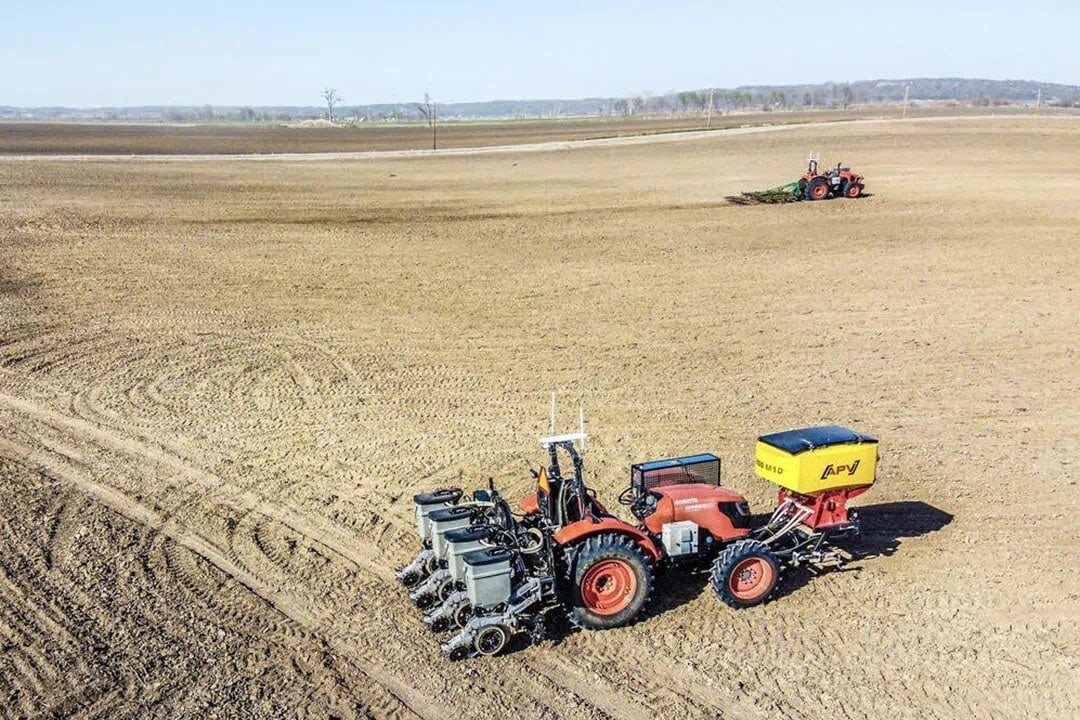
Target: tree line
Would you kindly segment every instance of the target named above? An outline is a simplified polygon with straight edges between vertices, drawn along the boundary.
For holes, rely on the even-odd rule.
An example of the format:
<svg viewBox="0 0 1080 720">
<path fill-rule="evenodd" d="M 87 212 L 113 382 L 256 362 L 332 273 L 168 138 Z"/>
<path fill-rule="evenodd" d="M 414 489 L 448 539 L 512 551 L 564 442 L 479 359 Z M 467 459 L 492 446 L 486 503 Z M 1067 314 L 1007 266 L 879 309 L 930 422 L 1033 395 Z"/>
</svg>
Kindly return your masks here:
<svg viewBox="0 0 1080 720">
<path fill-rule="evenodd" d="M 801 92 L 774 90 L 763 92 L 736 90 L 709 89 L 657 95 L 647 93 L 612 100 L 610 112 L 614 114 L 631 115 L 672 112 L 692 112 L 756 110 L 839 108 L 846 109 L 852 105 L 874 102 L 883 102 L 885 98 L 874 98 L 868 93 L 854 91 L 848 83 L 826 85 L 824 89 L 808 90 Z"/>
<path fill-rule="evenodd" d="M 427 95 L 422 102 L 349 105 L 333 86 L 311 94 L 322 102 L 305 107 L 272 107 L 230 106 L 102 108 L 95 109 L 45 108 L 25 109 L 0 107 L 0 118 L 60 118 L 91 117 L 110 119 L 158 118 L 174 122 L 204 122 L 284 123 L 321 119 L 338 124 L 356 124 L 368 122 L 423 123 L 432 128 L 433 146 L 437 140 L 437 123 L 442 120 L 627 116 L 685 113 L 701 113 L 709 118 L 716 112 L 845 109 L 855 105 L 898 103 L 910 92 L 911 101 L 956 102 L 978 105 L 1020 104 L 1065 107 L 1080 107 L 1080 87 L 1028 81 L 997 81 L 950 78 L 925 78 L 905 80 L 884 80 L 777 86 L 745 86 L 733 89 L 711 88 L 662 93 L 644 92 L 626 96 L 552 100 L 494 101 L 463 103 L 437 103 Z"/>
</svg>

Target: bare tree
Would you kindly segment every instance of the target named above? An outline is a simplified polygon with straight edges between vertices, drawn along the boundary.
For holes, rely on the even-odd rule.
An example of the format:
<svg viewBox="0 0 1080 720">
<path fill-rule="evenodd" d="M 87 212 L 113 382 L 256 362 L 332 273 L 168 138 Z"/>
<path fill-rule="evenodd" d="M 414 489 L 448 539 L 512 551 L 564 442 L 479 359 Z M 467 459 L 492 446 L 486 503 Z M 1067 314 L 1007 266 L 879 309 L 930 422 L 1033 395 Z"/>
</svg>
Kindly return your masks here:
<svg viewBox="0 0 1080 720">
<path fill-rule="evenodd" d="M 321 96 L 327 105 L 328 109 L 328 120 L 332 123 L 334 119 L 333 111 L 335 106 L 341 102 L 342 98 L 334 88 L 327 88 L 322 91 Z"/>
<path fill-rule="evenodd" d="M 842 103 L 845 110 L 854 102 L 854 94 L 849 84 L 845 83 L 842 89 Z"/>
<path fill-rule="evenodd" d="M 417 104 L 417 109 L 426 121 L 432 132 L 432 149 L 437 151 L 437 106 L 428 93 L 425 93 L 423 102 Z"/>
</svg>

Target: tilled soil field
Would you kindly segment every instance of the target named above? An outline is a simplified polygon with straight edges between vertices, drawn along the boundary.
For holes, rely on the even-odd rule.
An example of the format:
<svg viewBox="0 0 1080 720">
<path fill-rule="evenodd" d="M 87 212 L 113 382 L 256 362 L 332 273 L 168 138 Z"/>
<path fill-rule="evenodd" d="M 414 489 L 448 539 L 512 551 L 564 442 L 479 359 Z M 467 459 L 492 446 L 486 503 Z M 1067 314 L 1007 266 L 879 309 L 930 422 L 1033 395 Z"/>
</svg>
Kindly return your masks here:
<svg viewBox="0 0 1080 720">
<path fill-rule="evenodd" d="M 1080 429 L 1078 253 L 1080 122 L 1014 118 L 814 127 L 670 143 L 498 155 L 318 162 L 0 163 L 0 717 L 839 718 L 1073 717 L 1079 714 L 1080 557 L 1075 527 Z M 512 496 L 528 491 L 551 390 L 558 390 L 566 419 L 584 404 L 589 425 L 588 480 L 606 500 L 626 486 L 630 462 L 702 451 L 724 457 L 723 481 L 766 512 L 775 492 L 751 472 L 753 440 L 763 432 L 834 421 L 880 437 L 879 483 L 861 499 L 866 557 L 844 572 L 787 576 L 778 600 L 736 613 L 716 600 L 702 575 L 667 572 L 643 621 L 604 634 L 554 630 L 551 640 L 501 657 L 454 664 L 444 660 L 391 573 L 416 551 L 410 495 L 448 482 L 479 486 L 490 476 Z M 720 198 L 792 180 L 813 148 L 866 174 L 868 198 L 740 208 Z"/>
<path fill-rule="evenodd" d="M 402 124 L 364 123 L 334 127 L 303 127 L 272 124 L 217 123 L 193 124 L 54 121 L 0 121 L 0 155 L 78 155 L 259 154 L 431 150 L 433 134 L 425 124 L 416 122 Z M 710 129 L 875 118 L 898 118 L 901 109 L 895 106 L 871 106 L 839 110 L 798 110 L 794 111 L 718 113 L 708 120 L 704 113 L 681 113 L 670 116 L 573 118 L 481 121 L 445 121 L 438 124 L 439 149 L 464 148 L 608 138 Z M 945 107 L 910 107 L 909 117 L 1031 113 L 1030 107 Z M 1042 108 L 1043 114 L 1076 116 L 1076 110 L 1064 108 Z"/>
</svg>

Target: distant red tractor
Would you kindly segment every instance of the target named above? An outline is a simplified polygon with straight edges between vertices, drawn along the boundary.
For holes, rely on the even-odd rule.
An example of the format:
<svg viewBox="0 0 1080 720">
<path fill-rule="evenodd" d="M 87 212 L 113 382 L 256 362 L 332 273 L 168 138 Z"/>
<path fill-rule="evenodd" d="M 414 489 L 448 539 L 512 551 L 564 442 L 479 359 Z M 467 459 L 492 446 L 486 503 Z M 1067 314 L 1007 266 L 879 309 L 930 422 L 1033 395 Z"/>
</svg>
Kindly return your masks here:
<svg viewBox="0 0 1080 720">
<path fill-rule="evenodd" d="M 843 167 L 839 162 L 835 169 L 830 169 L 823 174 L 818 172 L 818 160 L 811 158 L 809 163 L 807 172 L 801 176 L 798 182 L 798 188 L 801 197 L 807 200 L 821 200 L 831 197 L 859 198 L 864 188 L 864 177 L 852 171 L 850 167 Z"/>
</svg>

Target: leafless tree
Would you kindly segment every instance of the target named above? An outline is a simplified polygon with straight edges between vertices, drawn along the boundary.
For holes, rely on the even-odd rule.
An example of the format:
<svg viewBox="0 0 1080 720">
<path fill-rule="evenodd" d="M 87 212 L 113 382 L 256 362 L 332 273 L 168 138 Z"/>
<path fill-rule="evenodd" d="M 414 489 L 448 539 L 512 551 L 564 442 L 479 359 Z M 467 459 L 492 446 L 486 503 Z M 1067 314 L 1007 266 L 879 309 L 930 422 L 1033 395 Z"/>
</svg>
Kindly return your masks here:
<svg viewBox="0 0 1080 720">
<path fill-rule="evenodd" d="M 335 106 L 341 102 L 342 98 L 334 88 L 327 88 L 322 91 L 321 96 L 327 105 L 328 109 L 328 120 L 332 123 L 334 119 L 333 111 Z"/>
<path fill-rule="evenodd" d="M 842 89 L 842 103 L 845 110 L 854 102 L 854 94 L 849 84 L 845 83 Z"/>
<path fill-rule="evenodd" d="M 426 92 L 422 103 L 418 103 L 416 107 L 426 121 L 432 132 L 432 149 L 437 151 L 437 105 Z"/>
</svg>

